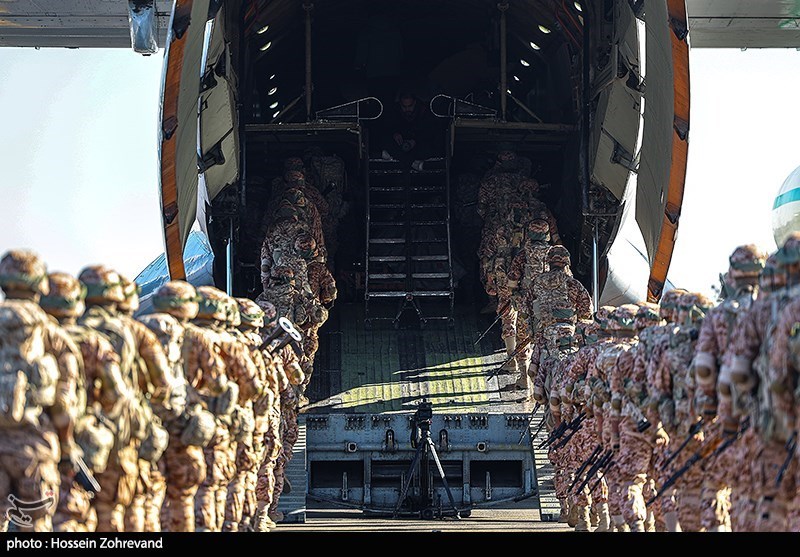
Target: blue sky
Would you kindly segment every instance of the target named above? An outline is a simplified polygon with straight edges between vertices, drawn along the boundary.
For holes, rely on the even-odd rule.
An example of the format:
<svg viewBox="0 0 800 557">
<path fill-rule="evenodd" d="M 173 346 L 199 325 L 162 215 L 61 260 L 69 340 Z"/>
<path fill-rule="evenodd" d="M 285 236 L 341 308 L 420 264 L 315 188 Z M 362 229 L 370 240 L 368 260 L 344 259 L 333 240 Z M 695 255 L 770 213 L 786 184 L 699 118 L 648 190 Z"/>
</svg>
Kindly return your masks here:
<svg viewBox="0 0 800 557">
<path fill-rule="evenodd" d="M 163 249 L 158 200 L 157 120 L 162 53 L 145 58 L 129 50 L 0 49 L 0 221 L 0 250 L 23 246 L 36 250 L 52 269 L 76 273 L 87 264 L 105 262 L 132 278 Z M 689 163 L 685 200 L 670 277 L 676 285 L 709 293 L 727 264 L 727 257 L 737 245 L 752 242 L 772 251 L 771 204 L 783 181 L 800 163 L 797 134 L 800 127 L 797 93 L 800 89 L 800 52 L 793 50 L 722 50 L 698 49 L 691 51 L 691 121 Z"/>
</svg>

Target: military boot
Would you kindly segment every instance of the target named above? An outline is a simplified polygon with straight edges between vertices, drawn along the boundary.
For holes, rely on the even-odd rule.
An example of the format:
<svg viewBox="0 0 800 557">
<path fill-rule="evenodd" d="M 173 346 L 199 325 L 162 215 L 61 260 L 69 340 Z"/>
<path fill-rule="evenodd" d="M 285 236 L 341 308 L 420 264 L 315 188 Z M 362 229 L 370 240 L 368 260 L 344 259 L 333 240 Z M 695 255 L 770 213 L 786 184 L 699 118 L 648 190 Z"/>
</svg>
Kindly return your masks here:
<svg viewBox="0 0 800 557">
<path fill-rule="evenodd" d="M 258 501 L 257 506 L 258 504 L 255 523 L 255 530 L 258 532 L 267 532 L 276 527 L 276 525 L 269 516 L 269 505 L 263 501 Z"/>
<path fill-rule="evenodd" d="M 664 518 L 666 525 L 666 530 L 669 532 L 682 532 L 678 519 L 678 515 L 676 511 L 671 511 L 664 514 Z"/>
<path fill-rule="evenodd" d="M 598 504 L 593 504 L 590 508 L 590 516 L 591 520 L 590 525 L 596 529 L 599 525 L 600 521 L 599 506 Z"/>
<path fill-rule="evenodd" d="M 571 527 L 576 527 L 578 523 L 579 519 L 579 515 L 580 509 L 578 505 L 572 504 L 569 507 L 569 511 L 567 517 L 567 524 Z"/>
<path fill-rule="evenodd" d="M 612 518 L 614 526 L 614 531 L 621 532 L 629 532 L 630 530 L 624 519 L 622 515 L 613 515 Z"/>
<path fill-rule="evenodd" d="M 608 503 L 601 503 L 597 505 L 598 523 L 596 530 L 596 532 L 607 532 L 611 531 L 611 520 L 610 516 Z"/>
<path fill-rule="evenodd" d="M 567 522 L 568 518 L 568 511 L 567 502 L 563 499 L 559 499 L 560 507 L 561 507 L 558 522 Z"/>
<path fill-rule="evenodd" d="M 656 521 L 654 513 L 648 509 L 647 518 L 645 521 L 645 532 L 656 532 Z"/>
<path fill-rule="evenodd" d="M 629 526 L 628 524 L 629 531 L 634 532 L 645 532 L 645 524 L 644 520 L 635 520 L 637 521 L 633 521 Z"/>
<path fill-rule="evenodd" d="M 590 510 L 589 506 L 580 506 L 574 505 L 577 509 L 578 520 L 575 526 L 575 532 L 586 532 L 590 531 L 589 525 L 591 521 L 590 514 Z"/>
<path fill-rule="evenodd" d="M 516 348 L 516 340 L 514 337 L 504 338 L 504 342 L 506 347 L 507 357 L 511 357 L 511 355 L 515 352 Z M 518 373 L 518 368 L 516 360 L 512 358 L 507 362 L 501 368 L 503 372 L 508 373 Z"/>
</svg>

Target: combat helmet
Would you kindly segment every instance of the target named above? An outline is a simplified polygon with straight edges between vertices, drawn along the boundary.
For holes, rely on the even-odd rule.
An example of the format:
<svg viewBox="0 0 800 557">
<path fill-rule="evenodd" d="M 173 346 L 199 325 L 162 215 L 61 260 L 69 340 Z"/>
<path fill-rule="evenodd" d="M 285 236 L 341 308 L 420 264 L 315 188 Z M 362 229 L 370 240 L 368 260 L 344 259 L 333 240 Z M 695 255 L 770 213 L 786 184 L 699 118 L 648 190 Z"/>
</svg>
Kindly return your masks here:
<svg viewBox="0 0 800 557">
<path fill-rule="evenodd" d="M 41 260 L 34 252 L 27 250 L 9 250 L 0 260 L 0 286 L 7 294 L 12 291 L 21 291 L 44 295 L 49 291 L 46 265 Z"/>
<path fill-rule="evenodd" d="M 199 309 L 198 304 L 199 300 L 197 292 L 193 286 L 186 281 L 176 280 L 163 284 L 155 293 L 152 299 L 153 305 L 156 310 L 170 315 L 181 321 L 188 321 L 196 317 Z"/>
<path fill-rule="evenodd" d="M 197 288 L 197 294 L 199 299 L 197 319 L 216 320 L 224 323 L 228 317 L 227 294 L 212 286 L 201 286 Z"/>
<path fill-rule="evenodd" d="M 610 330 L 610 320 L 611 316 L 616 306 L 605 305 L 600 307 L 595 311 L 594 316 L 594 321 L 598 324 L 599 330 L 604 331 Z"/>
<path fill-rule="evenodd" d="M 577 339 L 575 336 L 575 326 L 570 323 L 554 323 L 546 328 L 544 332 L 545 339 L 549 346 L 562 352 L 577 346 Z"/>
<path fill-rule="evenodd" d="M 659 307 L 659 313 L 661 318 L 669 322 L 676 320 L 676 316 L 677 304 L 681 296 L 688 292 L 683 289 L 673 289 L 663 294 Z"/>
<path fill-rule="evenodd" d="M 758 247 L 752 244 L 738 246 L 733 252 L 729 258 L 729 268 L 728 273 L 733 279 L 756 278 L 762 271 L 766 257 Z"/>
<path fill-rule="evenodd" d="M 548 242 L 550 239 L 550 229 L 549 224 L 546 220 L 535 218 L 528 223 L 527 230 L 528 238 L 533 241 L 539 241 Z"/>
<path fill-rule="evenodd" d="M 84 268 L 77 278 L 85 285 L 87 292 L 85 300 L 88 305 L 97 304 L 115 303 L 118 304 L 124 302 L 125 298 L 123 279 L 117 272 L 103 265 L 95 265 Z"/>
<path fill-rule="evenodd" d="M 241 327 L 257 329 L 264 327 L 264 318 L 265 312 L 253 301 L 247 298 L 235 298 L 238 305 L 239 312 L 241 319 Z"/>
<path fill-rule="evenodd" d="M 638 305 L 639 309 L 635 317 L 635 328 L 637 331 L 641 331 L 648 327 L 661 324 L 662 320 L 660 313 L 660 309 L 658 305 L 650 302 L 640 302 Z"/>
<path fill-rule="evenodd" d="M 781 247 L 777 251 L 775 255 L 781 269 L 788 275 L 787 278 L 793 278 L 792 282 L 796 283 L 798 278 L 797 276 L 800 271 L 800 232 L 792 232 Z"/>
<path fill-rule="evenodd" d="M 563 245 L 553 245 L 548 251 L 546 256 L 548 265 L 552 268 L 564 268 L 570 266 L 570 255 L 568 250 Z"/>
<path fill-rule="evenodd" d="M 612 328 L 618 331 L 634 331 L 635 329 L 636 317 L 640 308 L 635 304 L 624 304 L 619 306 L 611 313 L 610 320 Z"/>
<path fill-rule="evenodd" d="M 304 163 L 301 157 L 294 156 L 292 157 L 288 157 L 284 162 L 284 171 L 293 171 L 297 170 L 301 171 L 304 170 Z"/>
<path fill-rule="evenodd" d="M 310 260 L 314 258 L 316 250 L 316 242 L 310 234 L 306 233 L 302 233 L 294 240 L 294 249 L 303 259 Z"/>
<path fill-rule="evenodd" d="M 74 277 L 64 272 L 55 272 L 48 275 L 49 289 L 49 294 L 41 298 L 40 305 L 47 313 L 57 318 L 76 318 L 83 314 L 85 307 L 84 299 L 86 294 L 86 288 Z"/>
</svg>

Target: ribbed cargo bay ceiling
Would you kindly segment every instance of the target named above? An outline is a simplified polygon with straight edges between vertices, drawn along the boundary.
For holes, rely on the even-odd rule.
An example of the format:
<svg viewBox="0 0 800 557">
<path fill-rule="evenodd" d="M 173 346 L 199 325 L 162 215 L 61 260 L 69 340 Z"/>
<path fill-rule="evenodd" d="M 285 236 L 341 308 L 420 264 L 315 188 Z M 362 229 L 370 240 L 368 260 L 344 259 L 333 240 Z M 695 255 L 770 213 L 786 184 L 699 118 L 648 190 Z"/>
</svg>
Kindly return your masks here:
<svg viewBox="0 0 800 557">
<path fill-rule="evenodd" d="M 318 0 L 313 2 L 294 0 L 253 2 L 245 9 L 245 33 L 254 66 L 264 80 L 271 77 L 279 109 L 302 94 L 305 81 L 306 13 L 310 10 L 312 33 L 312 69 L 314 109 L 319 110 L 343 100 L 350 101 L 371 93 L 357 83 L 358 78 L 393 74 L 406 79 L 405 85 L 422 94 L 443 92 L 457 96 L 484 86 L 496 93 L 499 79 L 500 37 L 500 6 L 506 9 L 508 62 L 508 89 L 518 98 L 537 86 L 537 70 L 544 69 L 553 53 L 568 40 L 578 49 L 582 40 L 580 3 L 550 0 L 503 2 L 472 0 L 414 0 L 395 2 Z M 377 36 L 381 43 L 367 46 Z M 336 79 L 329 79 L 331 70 L 336 72 Z M 419 83 L 419 76 L 427 78 L 425 84 Z M 393 48 L 403 48 L 393 57 Z"/>
</svg>

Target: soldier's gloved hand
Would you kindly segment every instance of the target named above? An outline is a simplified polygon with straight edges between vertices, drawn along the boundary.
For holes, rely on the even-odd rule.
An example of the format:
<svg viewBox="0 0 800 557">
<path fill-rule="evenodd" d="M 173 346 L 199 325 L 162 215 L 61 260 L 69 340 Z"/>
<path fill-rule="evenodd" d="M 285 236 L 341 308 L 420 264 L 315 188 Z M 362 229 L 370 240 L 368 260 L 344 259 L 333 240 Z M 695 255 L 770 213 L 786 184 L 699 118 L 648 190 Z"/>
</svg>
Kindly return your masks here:
<svg viewBox="0 0 800 557">
<path fill-rule="evenodd" d="M 722 417 L 722 427 L 723 435 L 727 437 L 733 437 L 738 435 L 739 429 L 739 421 L 731 416 L 727 415 Z"/>
<path fill-rule="evenodd" d="M 533 391 L 533 397 L 535 402 L 542 404 L 545 402 L 545 395 L 543 387 L 538 386 L 534 386 Z"/>
</svg>

